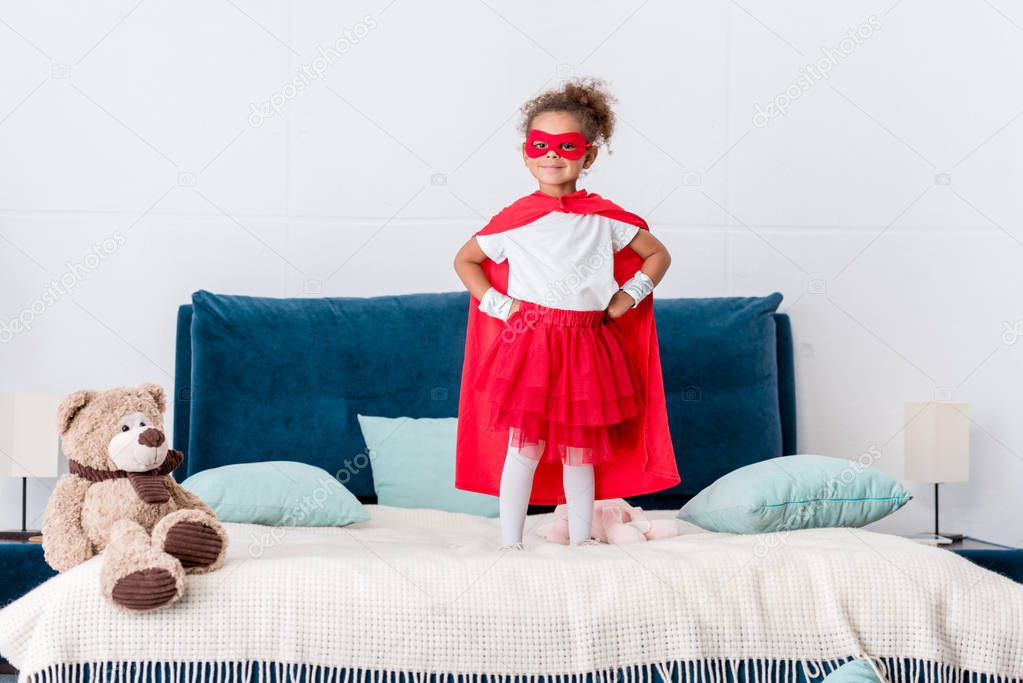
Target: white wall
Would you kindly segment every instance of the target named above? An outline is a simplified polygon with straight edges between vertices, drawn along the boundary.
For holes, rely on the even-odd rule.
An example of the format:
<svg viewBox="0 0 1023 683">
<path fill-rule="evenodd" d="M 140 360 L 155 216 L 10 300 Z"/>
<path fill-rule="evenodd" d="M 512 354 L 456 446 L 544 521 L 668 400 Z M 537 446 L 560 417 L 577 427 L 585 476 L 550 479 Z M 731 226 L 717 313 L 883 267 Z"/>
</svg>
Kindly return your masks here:
<svg viewBox="0 0 1023 683">
<path fill-rule="evenodd" d="M 0 388 L 55 391 L 151 381 L 172 385 L 175 310 L 196 289 L 263 295 L 372 295 L 460 288 L 450 264 L 454 251 L 495 211 L 533 188 L 518 159 L 515 111 L 526 97 L 570 74 L 605 76 L 621 100 L 613 155 L 605 155 L 582 184 L 645 216 L 673 253 L 673 264 L 659 296 L 751 295 L 781 290 L 797 336 L 800 450 L 851 457 L 880 448 L 879 468 L 902 477 L 902 402 L 948 396 L 972 403 L 973 480 L 945 489 L 947 527 L 1006 543 L 1023 543 L 1023 422 L 1020 418 L 1023 344 L 1003 329 L 1023 320 L 1023 205 L 1019 154 L 1023 137 L 1023 10 L 1008 2 L 893 0 L 854 3 L 652 2 L 613 3 L 355 2 L 127 2 L 5 5 L 0 30 L 0 322 L 29 315 L 33 325 L 1 345 Z M 362 36 L 303 90 L 287 93 L 281 112 L 256 121 L 250 105 L 267 101 L 303 68 L 348 30 Z M 792 84 L 831 47 L 828 79 L 809 78 L 782 116 L 753 115 Z M 930 520 L 930 488 L 914 484 L 918 498 L 880 528 L 923 531 Z M 18 482 L 1 482 L 0 527 L 16 525 Z M 72 289 L 26 314 L 71 265 Z M 35 524 L 52 481 L 33 481 L 31 523 Z M 841 41 L 860 26 L 868 38 Z"/>
</svg>

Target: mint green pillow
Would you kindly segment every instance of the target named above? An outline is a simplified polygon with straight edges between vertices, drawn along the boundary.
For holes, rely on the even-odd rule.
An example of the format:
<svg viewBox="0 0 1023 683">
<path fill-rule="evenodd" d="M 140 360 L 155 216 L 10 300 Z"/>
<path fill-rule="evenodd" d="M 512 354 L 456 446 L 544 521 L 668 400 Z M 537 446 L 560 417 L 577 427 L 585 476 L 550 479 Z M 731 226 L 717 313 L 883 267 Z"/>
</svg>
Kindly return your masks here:
<svg viewBox="0 0 1023 683">
<path fill-rule="evenodd" d="M 739 468 L 722 477 L 703 490 L 681 508 L 677 517 L 710 531 L 750 534 L 808 528 L 841 527 L 859 527 L 880 519 L 900 508 L 913 497 L 899 482 L 857 460 L 806 454 L 773 458 Z"/>
<path fill-rule="evenodd" d="M 325 470 L 308 464 L 290 461 L 269 461 L 229 465 L 201 471 L 187 478 L 182 485 L 211 507 L 221 521 L 279 526 L 341 526 L 368 520 L 369 516 L 357 498 Z"/>
<path fill-rule="evenodd" d="M 826 676 L 820 683 L 882 683 L 870 663 L 862 659 L 857 659 L 846 663 L 836 669 Z"/>
<path fill-rule="evenodd" d="M 499 514 L 497 497 L 458 490 L 454 485 L 457 418 L 390 418 L 356 414 L 369 452 L 375 490 L 379 504 L 409 508 L 425 508 L 495 517 Z"/>
</svg>

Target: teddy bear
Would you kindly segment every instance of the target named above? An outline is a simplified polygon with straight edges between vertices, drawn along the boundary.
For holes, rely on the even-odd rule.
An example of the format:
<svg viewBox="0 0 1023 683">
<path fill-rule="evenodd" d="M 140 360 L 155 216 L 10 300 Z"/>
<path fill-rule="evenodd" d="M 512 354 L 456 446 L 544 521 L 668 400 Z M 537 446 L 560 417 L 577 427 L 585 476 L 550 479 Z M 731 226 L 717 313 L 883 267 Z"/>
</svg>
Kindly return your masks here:
<svg viewBox="0 0 1023 683">
<path fill-rule="evenodd" d="M 144 612 L 166 607 L 182 596 L 185 588 L 184 575 L 211 572 L 222 565 L 229 540 L 211 508 L 168 476 L 184 460 L 182 452 L 169 449 L 163 429 L 163 416 L 166 406 L 165 392 L 159 385 L 147 383 L 136 387 L 120 387 L 101 391 L 81 390 L 68 395 L 58 407 L 57 424 L 63 451 L 67 457 L 69 473 L 62 476 L 48 502 L 43 516 L 43 546 L 45 559 L 57 572 L 65 572 L 102 552 L 100 581 L 103 595 L 115 605 L 126 610 Z"/>
<path fill-rule="evenodd" d="M 591 536 L 605 543 L 618 544 L 641 542 L 676 536 L 679 532 L 674 519 L 648 520 L 641 508 L 630 506 L 624 499 L 595 500 L 591 530 Z M 536 529 L 536 533 L 552 543 L 568 544 L 569 538 L 567 505 L 560 505 L 555 508 L 552 520 Z"/>
</svg>

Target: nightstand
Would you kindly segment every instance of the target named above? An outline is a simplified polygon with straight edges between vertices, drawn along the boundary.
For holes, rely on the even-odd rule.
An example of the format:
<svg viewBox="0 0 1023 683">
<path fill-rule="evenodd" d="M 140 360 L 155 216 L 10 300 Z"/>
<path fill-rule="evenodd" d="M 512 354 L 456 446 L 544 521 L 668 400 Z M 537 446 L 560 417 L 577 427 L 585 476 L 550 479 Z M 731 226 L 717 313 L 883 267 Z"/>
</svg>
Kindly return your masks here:
<svg viewBox="0 0 1023 683">
<path fill-rule="evenodd" d="M 988 542 L 970 537 L 965 537 L 961 540 L 950 544 L 938 546 L 956 553 L 978 565 L 1007 577 L 1019 583 L 1023 583 L 1023 549 Z"/>
<path fill-rule="evenodd" d="M 56 574 L 45 562 L 41 543 L 18 540 L 0 540 L 0 608 L 17 599 Z M 0 674 L 8 674 L 14 671 L 0 653 Z"/>
</svg>

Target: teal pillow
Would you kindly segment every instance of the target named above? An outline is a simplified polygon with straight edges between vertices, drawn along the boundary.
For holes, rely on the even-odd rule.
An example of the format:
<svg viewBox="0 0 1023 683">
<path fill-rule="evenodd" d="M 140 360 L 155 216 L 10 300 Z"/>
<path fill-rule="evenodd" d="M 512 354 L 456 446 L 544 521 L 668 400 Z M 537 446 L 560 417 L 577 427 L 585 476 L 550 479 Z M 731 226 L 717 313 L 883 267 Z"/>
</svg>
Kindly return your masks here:
<svg viewBox="0 0 1023 683">
<path fill-rule="evenodd" d="M 737 469 L 715 481 L 682 507 L 677 517 L 708 530 L 744 534 L 750 534 L 808 528 L 839 527 L 859 527 L 880 519 L 900 508 L 912 497 L 899 482 L 857 460 L 806 454 L 773 458 Z"/>
<path fill-rule="evenodd" d="M 269 461 L 263 462 L 228 465 L 201 471 L 187 478 L 182 485 L 210 506 L 221 521 L 258 524 L 273 526 L 341 526 L 368 520 L 369 516 L 357 498 L 325 470 L 308 464 L 290 461 Z"/>
<path fill-rule="evenodd" d="M 844 664 L 833 671 L 823 679 L 821 683 L 882 683 L 870 663 L 862 659 L 857 659 Z"/>
<path fill-rule="evenodd" d="M 498 501 L 496 497 L 458 490 L 454 485 L 457 418 L 388 418 L 356 414 L 369 452 L 375 490 L 380 504 L 408 508 L 426 508 L 494 517 L 498 516 Z"/>
</svg>

